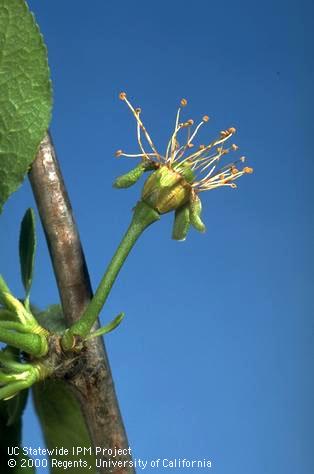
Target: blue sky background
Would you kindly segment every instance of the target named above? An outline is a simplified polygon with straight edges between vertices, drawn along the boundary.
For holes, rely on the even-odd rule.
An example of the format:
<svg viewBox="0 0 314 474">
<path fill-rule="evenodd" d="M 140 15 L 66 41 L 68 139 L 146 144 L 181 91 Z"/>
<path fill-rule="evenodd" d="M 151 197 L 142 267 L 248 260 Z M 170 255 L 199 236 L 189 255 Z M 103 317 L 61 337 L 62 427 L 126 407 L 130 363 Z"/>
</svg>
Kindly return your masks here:
<svg viewBox="0 0 314 474">
<path fill-rule="evenodd" d="M 141 185 L 120 192 L 111 188 L 114 177 L 129 170 L 133 162 L 112 157 L 116 148 L 137 152 L 134 118 L 117 96 L 124 89 L 135 104 L 142 107 L 142 118 L 159 147 L 164 147 L 173 126 L 177 105 L 182 96 L 189 99 L 185 117 L 197 119 L 206 113 L 212 118 L 200 135 L 200 143 L 211 140 L 222 127 L 237 126 L 236 142 L 256 172 L 239 180 L 237 190 L 221 189 L 203 194 L 204 219 L 208 229 L 204 236 L 192 230 L 184 244 L 170 240 L 173 215 L 165 216 L 147 231 L 126 263 L 101 317 L 104 323 L 124 309 L 126 317 L 120 328 L 106 339 L 117 390 L 133 454 L 144 459 L 164 458 L 212 459 L 216 474 L 309 474 L 314 472 L 313 443 L 314 347 L 313 300 L 313 153 L 312 149 L 314 60 L 313 51 L 313 3 L 309 1 L 170 1 L 144 1 L 29 1 L 47 42 L 54 89 L 54 109 L 51 129 L 74 210 L 95 288 L 131 217 L 131 210 L 139 196 Z M 26 208 L 34 205 L 28 182 L 6 204 L 0 223 L 1 271 L 17 295 L 23 293 L 18 273 L 18 226 Z M 39 241 L 33 294 L 34 302 L 42 307 L 59 300 L 42 230 L 38 224 Z M 42 446 L 42 439 L 31 408 L 26 412 L 24 445 Z"/>
</svg>

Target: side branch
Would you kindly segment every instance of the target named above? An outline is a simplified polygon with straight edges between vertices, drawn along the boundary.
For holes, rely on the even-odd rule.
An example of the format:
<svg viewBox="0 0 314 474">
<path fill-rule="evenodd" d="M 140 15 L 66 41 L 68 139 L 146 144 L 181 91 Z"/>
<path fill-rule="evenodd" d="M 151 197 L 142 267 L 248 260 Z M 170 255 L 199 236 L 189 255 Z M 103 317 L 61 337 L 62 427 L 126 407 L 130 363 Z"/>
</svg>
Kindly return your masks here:
<svg viewBox="0 0 314 474">
<path fill-rule="evenodd" d="M 87 268 L 79 236 L 73 216 L 72 209 L 50 135 L 46 135 L 41 144 L 29 174 L 31 184 L 45 233 L 57 282 L 66 323 L 69 327 L 78 320 L 92 296 L 92 292 Z M 89 341 L 84 356 L 85 363 L 83 369 L 69 380 L 79 400 L 94 446 L 106 448 L 122 448 L 127 453 L 128 443 L 116 396 L 111 372 L 107 355 L 102 339 L 98 337 Z M 104 473 L 129 474 L 135 471 L 130 468 L 107 469 L 103 468 L 98 471 Z M 122 460 L 130 460 L 127 454 Z"/>
<path fill-rule="evenodd" d="M 47 241 L 61 300 L 64 316 L 68 325 L 72 324 L 79 319 L 80 314 L 92 297 L 92 290 L 83 252 L 80 240 L 74 219 L 72 209 L 51 138 L 48 134 L 41 143 L 37 156 L 32 166 L 29 176 Z"/>
</svg>

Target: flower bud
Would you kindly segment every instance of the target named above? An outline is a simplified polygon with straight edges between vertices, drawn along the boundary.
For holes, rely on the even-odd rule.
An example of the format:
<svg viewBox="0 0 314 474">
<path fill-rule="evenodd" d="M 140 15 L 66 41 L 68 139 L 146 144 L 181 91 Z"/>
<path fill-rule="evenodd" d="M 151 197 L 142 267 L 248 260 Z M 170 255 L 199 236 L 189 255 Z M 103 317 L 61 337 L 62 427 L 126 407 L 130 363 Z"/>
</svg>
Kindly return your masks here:
<svg viewBox="0 0 314 474">
<path fill-rule="evenodd" d="M 184 241 L 186 238 L 190 225 L 190 215 L 189 206 L 190 205 L 186 204 L 185 205 L 175 211 L 175 215 L 173 228 L 172 237 L 175 240 L 180 241 Z"/>
<path fill-rule="evenodd" d="M 141 177 L 145 171 L 148 171 L 156 168 L 155 167 L 151 162 L 141 162 L 141 163 L 137 165 L 137 166 L 127 173 L 122 175 L 117 178 L 116 179 L 113 185 L 116 188 L 127 188 L 131 186 L 137 182 Z"/>
<path fill-rule="evenodd" d="M 202 206 L 200 198 L 195 194 L 192 197 L 190 204 L 190 218 L 191 224 L 194 228 L 200 232 L 204 232 L 206 231 L 206 227 L 204 223 L 202 222 L 201 218 Z"/>
<path fill-rule="evenodd" d="M 165 165 L 163 165 L 149 176 L 144 185 L 142 196 L 143 201 L 161 214 L 163 214 L 179 208 L 185 204 L 190 199 L 191 187 L 185 179 L 180 173 Z"/>
<path fill-rule="evenodd" d="M 145 166 L 144 168 L 143 163 L 141 163 L 133 169 L 127 173 L 122 175 L 117 178 L 116 179 L 113 185 L 114 187 L 119 188 L 127 188 L 131 186 L 137 182 L 145 171 Z"/>
</svg>

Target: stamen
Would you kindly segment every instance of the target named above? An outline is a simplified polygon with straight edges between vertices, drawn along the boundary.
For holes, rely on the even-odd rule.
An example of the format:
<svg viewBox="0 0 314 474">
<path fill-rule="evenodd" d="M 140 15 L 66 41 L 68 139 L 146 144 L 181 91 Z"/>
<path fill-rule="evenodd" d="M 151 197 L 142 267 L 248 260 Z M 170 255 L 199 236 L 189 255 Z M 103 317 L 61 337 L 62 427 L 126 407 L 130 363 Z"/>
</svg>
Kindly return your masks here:
<svg viewBox="0 0 314 474">
<path fill-rule="evenodd" d="M 197 191 L 201 192 L 203 191 L 207 191 L 213 189 L 215 189 L 221 187 L 225 187 L 227 186 L 235 189 L 238 186 L 234 183 L 223 182 L 219 182 L 214 184 L 211 183 L 207 185 L 204 185 L 198 188 Z"/>
<path fill-rule="evenodd" d="M 120 99 L 125 101 L 135 117 L 136 120 L 139 125 L 143 131 L 146 138 L 149 144 L 152 149 L 156 154 L 157 155 L 159 155 L 146 129 L 139 116 L 139 113 L 136 111 L 128 100 L 126 94 L 127 93 L 121 92 L 119 96 Z"/>
<path fill-rule="evenodd" d="M 203 162 L 200 167 L 201 169 L 201 173 L 203 172 L 209 167 L 216 161 L 218 162 L 223 153 L 224 150 L 221 148 L 217 148 L 217 154 L 211 157 L 209 157 L 209 161 L 206 164 Z M 207 182 L 213 173 L 216 167 L 216 164 L 202 179 L 194 183 L 196 185 L 194 186 L 203 185 L 201 184 Z M 219 175 L 221 172 L 224 168 L 223 169 L 219 171 Z"/>
<path fill-rule="evenodd" d="M 173 161 L 179 161 L 183 156 L 187 148 L 189 148 L 189 145 L 195 137 L 198 132 L 198 131 L 200 128 L 204 123 L 204 121 L 201 121 L 195 129 L 191 136 L 188 140 L 185 146 L 183 146 L 173 158 Z M 182 163 L 186 161 L 186 160 L 192 158 L 190 157 L 186 157 L 185 159 L 180 162 Z M 192 119 L 192 124 L 194 123 Z M 190 119 L 189 123 L 191 121 Z"/>
<path fill-rule="evenodd" d="M 141 138 L 141 128 L 139 123 L 137 121 L 137 140 L 140 148 L 142 152 L 146 157 L 149 160 L 148 155 L 145 150 L 142 143 Z"/>
<path fill-rule="evenodd" d="M 121 156 L 135 158 L 139 158 L 139 157 L 143 158 L 156 157 L 156 155 L 155 153 L 143 154 L 145 153 L 137 154 L 133 154 L 121 153 L 121 154 L 117 156 Z"/>
<path fill-rule="evenodd" d="M 212 142 L 203 149 L 200 149 L 196 152 L 188 157 L 188 159 L 193 160 L 193 161 L 200 158 L 202 154 L 203 154 L 215 146 L 222 144 L 227 140 L 230 138 L 231 134 L 227 134 L 227 135 L 216 140 Z M 204 123 L 202 122 L 198 125 L 200 126 Z M 183 155 L 181 154 L 182 155 L 176 159 L 178 159 Z M 193 138 L 193 134 L 191 138 L 192 140 Z M 194 137 L 195 135 L 195 134 L 196 130 L 194 133 Z M 187 158 L 186 159 L 182 161 L 182 162 L 186 160 Z"/>
<path fill-rule="evenodd" d="M 182 123 L 178 124 L 178 120 L 180 111 L 180 108 L 179 107 L 177 115 L 176 126 L 174 131 L 168 143 L 166 153 L 166 162 L 168 162 L 168 160 L 171 164 L 173 160 L 173 153 L 175 149 L 175 143 L 177 143 L 176 136 L 180 129 L 183 128 L 184 124 Z M 169 154 L 169 150 L 170 152 L 170 157 Z"/>
<path fill-rule="evenodd" d="M 171 163 L 171 158 L 174 150 L 173 141 L 176 140 L 176 136 L 178 132 L 183 125 L 184 124 L 179 124 L 179 121 L 181 109 L 179 106 L 176 117 L 175 128 L 173 133 L 167 145 L 166 154 L 165 158 L 167 163 L 169 160 Z M 182 98 L 180 103 L 183 108 L 187 105 L 187 100 Z M 171 149 L 170 158 L 169 156 L 169 152 Z"/>
<path fill-rule="evenodd" d="M 197 159 L 194 163 L 192 167 L 192 170 L 196 170 L 195 171 L 201 168 L 201 172 L 202 172 L 218 159 L 220 158 L 221 154 L 222 153 L 213 153 L 215 154 L 204 156 L 202 157 Z"/>
</svg>

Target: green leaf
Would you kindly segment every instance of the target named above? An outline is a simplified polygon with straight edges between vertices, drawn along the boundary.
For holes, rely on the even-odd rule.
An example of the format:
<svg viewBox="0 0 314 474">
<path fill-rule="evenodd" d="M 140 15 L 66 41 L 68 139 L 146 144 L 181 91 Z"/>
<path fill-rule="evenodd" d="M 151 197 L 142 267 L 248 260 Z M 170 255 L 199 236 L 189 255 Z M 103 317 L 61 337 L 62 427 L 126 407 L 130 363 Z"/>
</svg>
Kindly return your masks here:
<svg viewBox="0 0 314 474">
<path fill-rule="evenodd" d="M 8 447 L 21 447 L 22 423 L 22 414 L 26 404 L 27 398 L 28 390 L 24 390 L 12 399 L 5 401 L 0 401 L 0 472 L 3 473 L 9 472 L 12 474 L 35 474 L 35 468 L 27 467 L 22 467 L 29 459 L 25 454 L 24 456 L 20 448 L 17 456 L 11 455 L 8 452 Z M 9 459 L 14 459 L 17 463 L 15 467 L 8 469 L 8 463 Z"/>
<path fill-rule="evenodd" d="M 21 224 L 19 243 L 19 249 L 21 272 L 22 279 L 23 283 L 26 293 L 26 297 L 28 297 L 32 283 L 34 262 L 36 246 L 35 219 L 35 212 L 31 208 L 26 211 Z"/>
<path fill-rule="evenodd" d="M 13 192 L 18 188 L 35 157 L 38 147 L 48 128 L 50 120 L 52 103 L 52 94 L 46 47 L 34 18 L 24 0 L 0 0 L 0 152 L 0 213 L 4 203 Z"/>
<path fill-rule="evenodd" d="M 7 406 L 8 417 L 7 426 L 10 426 L 15 424 L 19 419 L 22 415 L 26 405 L 28 396 L 28 391 L 27 389 L 19 392 L 16 396 L 9 400 L 8 401 L 8 408 Z"/>
<path fill-rule="evenodd" d="M 101 336 L 109 333 L 116 329 L 120 324 L 124 318 L 125 314 L 122 312 L 117 316 L 109 323 L 106 326 L 102 327 L 95 331 L 91 333 L 85 338 L 86 340 Z"/>
<path fill-rule="evenodd" d="M 42 427 L 45 440 L 48 449 L 58 448 L 62 447 L 70 452 L 65 456 L 53 454 L 53 458 L 63 461 L 75 461 L 81 460 L 87 463 L 86 472 L 96 473 L 95 466 L 95 457 L 87 452 L 83 452 L 77 455 L 73 454 L 72 448 L 75 447 L 91 448 L 91 443 L 90 438 L 78 403 L 70 389 L 66 383 L 60 380 L 53 380 L 47 379 L 45 382 L 34 385 L 33 390 L 35 407 Z M 51 471 L 54 474 L 64 473 L 63 467 L 53 467 Z M 70 467 L 65 471 L 69 474 L 73 474 L 77 473 L 79 469 L 74 467 Z"/>
</svg>

